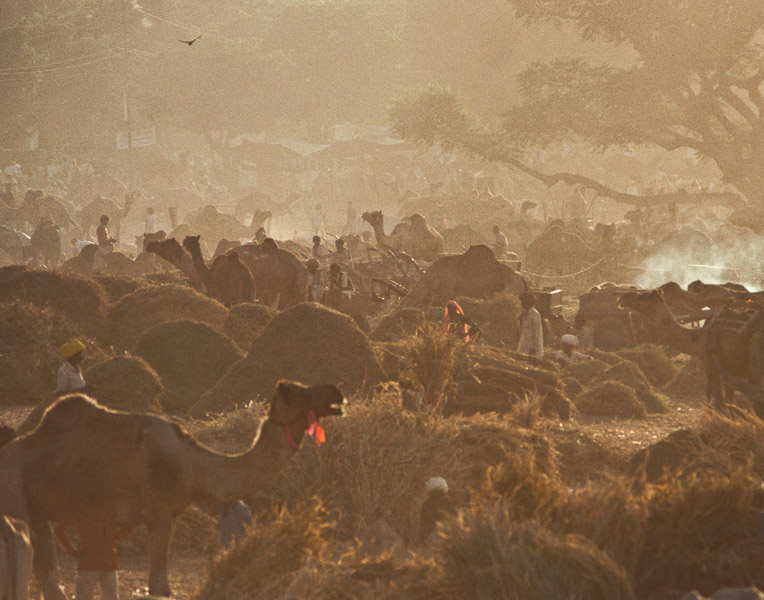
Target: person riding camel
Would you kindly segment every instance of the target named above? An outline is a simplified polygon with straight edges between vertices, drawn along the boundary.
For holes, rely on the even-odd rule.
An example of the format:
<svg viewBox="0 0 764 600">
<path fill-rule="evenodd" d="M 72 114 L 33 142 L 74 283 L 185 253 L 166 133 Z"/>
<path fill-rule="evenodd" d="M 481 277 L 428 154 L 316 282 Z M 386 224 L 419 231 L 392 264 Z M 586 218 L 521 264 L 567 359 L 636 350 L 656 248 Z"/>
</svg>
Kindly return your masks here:
<svg viewBox="0 0 764 600">
<path fill-rule="evenodd" d="M 94 258 L 93 268 L 94 272 L 98 273 L 102 272 L 106 265 L 104 258 L 106 254 L 111 253 L 117 240 L 109 236 L 108 226 L 109 220 L 109 215 L 101 215 L 99 225 L 96 230 L 98 249 Z"/>
<path fill-rule="evenodd" d="M 522 292 L 519 297 L 523 311 L 520 316 L 520 336 L 518 346 L 518 352 L 539 357 L 543 357 L 544 352 L 543 333 L 543 328 L 540 314 L 535 307 L 535 295 L 531 292 Z"/>
<path fill-rule="evenodd" d="M 561 349 L 556 354 L 556 359 L 559 365 L 563 368 L 575 363 L 587 360 L 590 360 L 590 357 L 575 350 L 579 343 L 578 338 L 574 335 L 570 334 L 562 335 L 561 341 Z"/>
<path fill-rule="evenodd" d="M 480 328 L 471 320 L 467 317 L 462 308 L 457 302 L 452 300 L 446 304 L 444 316 L 444 333 L 448 335 L 453 335 L 459 337 L 464 343 L 468 343 L 477 339 L 481 332 Z"/>
<path fill-rule="evenodd" d="M 57 394 L 65 394 L 85 390 L 86 384 L 80 366 L 86 347 L 84 343 L 77 339 L 73 339 L 60 347 L 60 354 L 65 360 L 58 372 L 57 377 Z"/>
</svg>

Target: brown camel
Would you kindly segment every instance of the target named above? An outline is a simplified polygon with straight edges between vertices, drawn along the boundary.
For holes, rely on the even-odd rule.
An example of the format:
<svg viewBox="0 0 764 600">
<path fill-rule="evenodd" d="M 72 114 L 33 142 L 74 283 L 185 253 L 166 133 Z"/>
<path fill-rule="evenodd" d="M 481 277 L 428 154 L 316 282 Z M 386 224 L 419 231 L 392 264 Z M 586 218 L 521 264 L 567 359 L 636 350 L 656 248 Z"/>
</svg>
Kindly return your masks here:
<svg viewBox="0 0 764 600">
<path fill-rule="evenodd" d="M 225 238 L 246 239 L 252 239 L 258 230 L 271 215 L 270 211 L 255 211 L 250 226 L 244 225 L 233 215 L 222 213 L 215 207 L 211 205 L 185 215 L 184 223 L 188 225 L 193 234 L 198 234 L 215 244 L 220 240 Z"/>
<path fill-rule="evenodd" d="M 477 298 L 488 298 L 500 293 L 519 294 L 528 288 L 524 279 L 510 267 L 498 261 L 490 248 L 484 245 L 476 245 L 470 247 L 464 254 L 441 257 L 433 263 L 401 302 L 401 306 L 425 306 L 433 304 L 442 304 L 461 296 Z"/>
<path fill-rule="evenodd" d="M 566 275 L 577 272 L 596 263 L 603 256 L 599 249 L 591 246 L 576 232 L 559 225 L 551 225 L 527 245 L 524 265 L 529 271 L 543 274 Z"/>
<path fill-rule="evenodd" d="M 277 386 L 268 414 L 248 451 L 238 455 L 221 455 L 203 447 L 177 425 L 160 417 L 113 411 L 102 407 L 85 395 L 75 394 L 63 397 L 47 409 L 39 426 L 32 432 L 18 438 L 0 450 L 0 479 L 3 483 L 3 492 L 0 496 L 0 513 L 27 521 L 35 534 L 35 573 L 46 600 L 65 598 L 58 584 L 58 568 L 50 522 L 93 522 L 126 526 L 147 525 L 151 539 L 149 589 L 151 595 L 170 596 L 170 589 L 167 577 L 167 560 L 174 518 L 191 504 L 206 505 L 253 498 L 282 470 L 299 449 L 305 432 L 316 431 L 318 441 L 321 431 L 318 418 L 343 415 L 344 397 L 334 385 L 304 386 L 294 382 L 280 381 Z"/>
<path fill-rule="evenodd" d="M 384 218 L 381 211 L 364 212 L 361 218 L 372 227 L 378 246 L 391 249 L 397 252 L 405 252 L 415 259 L 424 260 L 432 260 L 439 254 L 443 253 L 444 244 L 442 236 L 426 224 L 424 217 L 418 214 L 413 214 L 396 226 L 390 235 L 384 233 Z"/>
<path fill-rule="evenodd" d="M 146 253 L 154 253 L 177 268 L 190 279 L 191 283 L 196 287 L 201 289 L 203 284 L 192 258 L 188 253 L 175 238 L 172 237 L 164 240 L 149 242 L 146 246 Z"/>
<path fill-rule="evenodd" d="M 762 375 L 761 366 L 764 362 L 764 306 L 753 302 L 733 302 L 719 310 L 707 320 L 701 329 L 692 329 L 684 327 L 677 322 L 666 303 L 661 290 L 630 293 L 621 296 L 621 306 L 638 311 L 660 326 L 666 344 L 688 354 L 701 356 L 705 362 L 707 377 L 706 395 L 718 407 L 723 406 L 724 396 L 730 402 L 736 389 L 746 394 L 754 401 L 764 401 L 764 392 L 761 388 Z"/>
<path fill-rule="evenodd" d="M 254 280 L 250 271 L 241 261 L 238 253 L 233 250 L 216 257 L 208 268 L 203 257 L 199 243 L 200 236 L 188 236 L 184 239 L 183 247 L 190 255 L 201 279 L 205 286 L 207 295 L 219 301 L 228 308 L 236 304 L 254 302 L 255 291 Z"/>
<path fill-rule="evenodd" d="M 4 600 L 27 600 L 29 584 L 32 576 L 33 552 L 29 529 L 26 523 L 20 520 L 0 515 L 0 597 Z"/>
<path fill-rule="evenodd" d="M 30 251 L 32 257 L 38 260 L 48 269 L 53 270 L 57 268 L 61 257 L 61 239 L 58 226 L 48 217 L 44 217 L 36 226 L 31 237 Z"/>
<path fill-rule="evenodd" d="M 267 306 L 273 306 L 278 300 L 278 308 L 283 309 L 307 301 L 307 269 L 296 255 L 289 251 L 278 247 L 275 241 L 267 237 L 261 244 L 252 243 L 239 246 L 235 248 L 241 260 L 248 268 L 253 276 L 258 300 Z"/>
</svg>

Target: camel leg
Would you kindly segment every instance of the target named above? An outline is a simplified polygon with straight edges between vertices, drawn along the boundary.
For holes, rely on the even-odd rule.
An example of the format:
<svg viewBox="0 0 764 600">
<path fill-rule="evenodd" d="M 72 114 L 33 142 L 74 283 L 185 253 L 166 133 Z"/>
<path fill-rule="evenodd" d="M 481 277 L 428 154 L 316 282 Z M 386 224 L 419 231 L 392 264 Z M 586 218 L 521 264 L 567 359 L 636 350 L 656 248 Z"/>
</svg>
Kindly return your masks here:
<svg viewBox="0 0 764 600">
<path fill-rule="evenodd" d="M 34 552 L 33 569 L 43 596 L 44 600 L 67 600 L 63 589 L 59 583 L 60 577 L 57 552 L 52 528 L 50 522 L 36 522 L 31 524 Z"/>
<path fill-rule="evenodd" d="M 172 534 L 173 520 L 170 515 L 155 518 L 148 527 L 151 540 L 150 547 L 150 560 L 151 564 L 149 578 L 149 594 L 153 596 L 170 596 L 171 592 L 167 575 L 169 550 Z"/>
</svg>

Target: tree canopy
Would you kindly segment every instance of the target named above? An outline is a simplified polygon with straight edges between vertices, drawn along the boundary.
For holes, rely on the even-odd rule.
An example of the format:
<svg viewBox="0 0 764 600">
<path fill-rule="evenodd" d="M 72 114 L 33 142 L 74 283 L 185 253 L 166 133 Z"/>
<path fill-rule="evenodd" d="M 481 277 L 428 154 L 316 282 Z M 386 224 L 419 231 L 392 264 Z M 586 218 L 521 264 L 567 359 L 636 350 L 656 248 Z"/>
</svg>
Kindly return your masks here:
<svg viewBox="0 0 764 600">
<path fill-rule="evenodd" d="M 520 150 L 534 144 L 548 144 L 562 140 L 583 139 L 596 148 L 633 143 L 652 144 L 669 150 L 686 147 L 715 162 L 727 182 L 751 201 L 764 201 L 764 96 L 761 89 L 764 82 L 764 4 L 756 0 L 684 0 L 668 3 L 661 0 L 546 0 L 513 0 L 517 13 L 529 21 L 550 21 L 573 26 L 582 39 L 606 41 L 627 46 L 636 52 L 633 64 L 614 66 L 567 56 L 530 64 L 518 77 L 521 98 L 502 114 L 501 125 L 490 132 L 480 127 L 460 109 L 445 101 L 441 90 L 430 90 L 396 103 L 391 114 L 397 131 L 410 138 L 464 147 L 484 157 L 521 166 Z M 447 119 L 419 113 L 416 106 L 452 111 Z M 602 187 L 601 192 L 624 200 L 628 195 Z M 574 174 L 561 180 L 596 185 Z"/>
</svg>

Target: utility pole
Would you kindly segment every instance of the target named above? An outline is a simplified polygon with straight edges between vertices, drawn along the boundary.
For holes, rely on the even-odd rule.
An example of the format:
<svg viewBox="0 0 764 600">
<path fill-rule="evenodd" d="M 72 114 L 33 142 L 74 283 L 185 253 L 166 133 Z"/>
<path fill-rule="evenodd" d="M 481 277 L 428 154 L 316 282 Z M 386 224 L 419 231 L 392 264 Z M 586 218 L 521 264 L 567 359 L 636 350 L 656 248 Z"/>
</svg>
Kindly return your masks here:
<svg viewBox="0 0 764 600">
<path fill-rule="evenodd" d="M 129 102 L 130 73 L 129 69 L 128 50 L 127 4 L 129 0 L 123 0 L 122 3 L 123 8 L 122 17 L 123 49 L 124 53 L 123 62 L 124 79 L 123 92 L 123 116 L 127 132 L 127 189 L 128 193 L 132 193 L 133 187 L 132 138 L 132 126 Z"/>
</svg>

